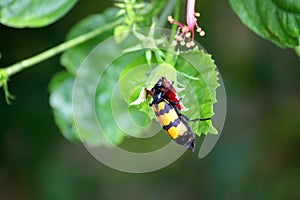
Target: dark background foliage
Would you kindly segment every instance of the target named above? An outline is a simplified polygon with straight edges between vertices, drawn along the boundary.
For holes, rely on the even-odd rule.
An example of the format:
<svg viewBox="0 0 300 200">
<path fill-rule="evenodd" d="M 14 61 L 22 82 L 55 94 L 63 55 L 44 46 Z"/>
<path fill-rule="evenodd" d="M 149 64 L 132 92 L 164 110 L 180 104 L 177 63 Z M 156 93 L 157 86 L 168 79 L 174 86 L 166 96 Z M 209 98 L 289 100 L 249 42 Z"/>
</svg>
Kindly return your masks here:
<svg viewBox="0 0 300 200">
<path fill-rule="evenodd" d="M 300 181 L 300 159 L 299 155 L 300 137 L 300 86 L 299 82 L 300 68 L 300 60 L 292 50 L 282 49 L 259 37 L 244 26 L 233 12 L 227 1 L 198 1 L 198 10 L 202 15 L 199 21 L 208 35 L 198 40 L 215 59 L 223 78 L 226 87 L 228 106 L 226 122 L 221 138 L 211 153 L 205 159 L 199 160 L 197 154 L 187 153 L 173 164 L 161 170 L 145 174 L 129 174 L 116 171 L 101 164 L 90 155 L 81 144 L 72 144 L 60 134 L 54 122 L 48 99 L 48 84 L 52 75 L 62 70 L 57 56 L 12 77 L 9 83 L 10 90 L 17 98 L 10 107 L 5 102 L 1 93 L 0 113 L 0 198 L 5 200 L 30 199 L 62 199 L 66 200 L 83 199 L 186 199 L 298 199 L 300 195 L 299 187 Z M 57 22 L 45 28 L 31 29 L 14 29 L 0 25 L 0 51 L 2 55 L 0 65 L 5 66 L 31 56 L 63 41 L 66 33 L 73 25 L 85 16 L 101 11 L 113 3 L 109 1 L 88 0 L 79 2 L 70 13 Z"/>
</svg>

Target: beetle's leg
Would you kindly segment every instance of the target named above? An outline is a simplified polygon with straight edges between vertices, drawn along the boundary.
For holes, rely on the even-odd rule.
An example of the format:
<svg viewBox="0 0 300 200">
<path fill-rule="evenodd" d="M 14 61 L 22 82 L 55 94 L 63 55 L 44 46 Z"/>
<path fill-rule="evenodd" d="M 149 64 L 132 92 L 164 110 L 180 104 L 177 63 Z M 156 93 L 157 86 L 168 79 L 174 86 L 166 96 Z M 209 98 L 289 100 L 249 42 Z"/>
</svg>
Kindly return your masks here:
<svg viewBox="0 0 300 200">
<path fill-rule="evenodd" d="M 185 119 L 188 123 L 189 122 L 204 121 L 211 120 L 211 118 L 200 118 L 192 119 L 192 120 L 183 114 L 180 113 L 180 115 L 183 119 L 184 117 L 184 121 Z"/>
<path fill-rule="evenodd" d="M 211 120 L 211 118 L 198 118 L 194 119 L 188 121 L 190 122 L 203 121 Z"/>
</svg>

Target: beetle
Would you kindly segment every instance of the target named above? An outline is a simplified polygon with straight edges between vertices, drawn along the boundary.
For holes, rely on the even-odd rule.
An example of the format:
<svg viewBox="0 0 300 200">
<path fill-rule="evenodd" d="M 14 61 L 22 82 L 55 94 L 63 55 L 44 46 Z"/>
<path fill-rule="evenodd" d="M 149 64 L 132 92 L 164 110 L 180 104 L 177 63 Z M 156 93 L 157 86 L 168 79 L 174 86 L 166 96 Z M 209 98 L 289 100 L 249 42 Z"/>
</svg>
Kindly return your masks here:
<svg viewBox="0 0 300 200">
<path fill-rule="evenodd" d="M 163 128 L 175 142 L 186 147 L 186 148 L 194 152 L 195 146 L 195 134 L 192 130 L 188 123 L 192 121 L 199 121 L 210 120 L 210 118 L 200 119 L 195 119 L 191 120 L 186 116 L 181 113 L 178 105 L 182 105 L 180 99 L 177 94 L 173 86 L 165 77 L 161 77 L 151 90 L 147 90 L 145 87 L 146 95 L 146 100 L 149 96 L 152 96 L 153 100 L 149 105 L 151 106 L 159 122 Z"/>
</svg>

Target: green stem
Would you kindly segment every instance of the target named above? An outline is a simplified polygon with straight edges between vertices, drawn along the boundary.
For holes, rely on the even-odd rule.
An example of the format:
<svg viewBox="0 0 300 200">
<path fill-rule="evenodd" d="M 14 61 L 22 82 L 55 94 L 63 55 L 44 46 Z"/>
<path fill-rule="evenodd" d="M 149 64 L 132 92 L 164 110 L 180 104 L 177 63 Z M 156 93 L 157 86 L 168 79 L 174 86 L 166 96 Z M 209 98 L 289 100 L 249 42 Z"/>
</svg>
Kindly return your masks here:
<svg viewBox="0 0 300 200">
<path fill-rule="evenodd" d="M 57 46 L 43 52 L 30 58 L 23 60 L 5 68 L 0 69 L 0 71 L 6 71 L 4 72 L 7 76 L 7 79 L 11 76 L 29 67 L 41 62 L 54 56 L 64 51 L 82 43 L 97 36 L 98 35 L 113 28 L 122 22 L 122 20 L 120 19 L 113 22 L 102 27 L 100 27 L 92 31 L 65 42 Z"/>
<path fill-rule="evenodd" d="M 172 44 L 172 40 L 173 42 L 176 33 L 177 27 L 178 29 L 177 25 L 173 24 L 172 26 L 172 30 L 170 38 L 170 42 L 168 48 L 167 55 L 165 61 L 167 63 L 171 63 L 172 60 L 174 55 L 173 50 L 174 52 L 174 46 Z M 178 19 L 179 17 L 181 4 L 181 0 L 176 0 L 176 5 L 174 15 L 174 19 Z"/>
</svg>

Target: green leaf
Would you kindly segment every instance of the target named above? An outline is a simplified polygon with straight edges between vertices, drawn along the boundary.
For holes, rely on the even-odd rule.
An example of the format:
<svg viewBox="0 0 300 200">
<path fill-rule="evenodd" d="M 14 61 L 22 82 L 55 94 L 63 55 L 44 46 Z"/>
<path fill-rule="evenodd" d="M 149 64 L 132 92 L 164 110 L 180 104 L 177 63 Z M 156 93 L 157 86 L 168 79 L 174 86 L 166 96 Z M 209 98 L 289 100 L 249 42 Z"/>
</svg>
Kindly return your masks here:
<svg viewBox="0 0 300 200">
<path fill-rule="evenodd" d="M 0 20 L 2 24 L 9 26 L 18 28 L 29 27 L 40 27 L 48 25 L 54 22 L 59 19 L 67 13 L 75 4 L 78 0 L 55 0 L 57 1 L 49 0 L 0 0 Z"/>
<path fill-rule="evenodd" d="M 129 104 L 131 103 L 134 98 L 135 101 L 136 93 L 134 96 L 133 92 L 137 92 L 139 93 L 141 89 L 144 89 L 145 83 L 147 79 L 147 71 L 148 73 L 150 69 L 151 71 L 151 66 L 145 65 L 146 62 L 145 57 L 145 51 L 134 51 L 137 53 L 139 52 L 139 57 L 133 60 L 122 70 L 118 83 L 118 84 L 122 98 Z M 139 67 L 139 68 L 140 69 L 136 70 L 135 69 Z"/>
<path fill-rule="evenodd" d="M 195 50 L 181 53 L 175 68 L 168 64 L 158 64 L 146 65 L 145 55 L 143 55 L 138 59 L 135 60 L 124 69 L 119 80 L 119 89 L 124 100 L 130 105 L 135 106 L 148 115 L 150 119 L 156 118 L 149 106 L 149 101 L 145 101 L 145 94 L 143 91 L 145 87 L 151 89 L 161 76 L 165 76 L 170 81 L 174 81 L 174 86 L 180 89 L 177 91 L 182 98 L 183 103 L 188 110 L 181 112 L 191 119 L 198 118 L 211 118 L 214 114 L 213 109 L 213 105 L 217 102 L 216 97 L 216 90 L 219 85 L 218 80 L 218 73 L 214 61 L 209 54 L 204 53 L 204 51 Z M 208 134 L 206 133 L 217 134 L 217 131 L 210 120 L 206 121 L 196 122 L 189 123 L 199 137 L 201 133 Z"/>
<path fill-rule="evenodd" d="M 218 74 L 217 68 L 210 54 L 205 53 L 203 50 L 193 50 L 195 51 L 184 52 L 180 54 L 178 61 L 176 65 L 176 69 L 181 72 L 189 76 L 179 76 L 178 83 L 182 83 L 185 88 L 179 95 L 183 97 L 182 101 L 185 107 L 189 109 L 189 110 L 183 113 L 191 119 L 196 118 L 209 118 L 214 115 L 213 108 L 214 104 L 217 102 L 216 95 L 216 90 L 219 86 L 218 79 Z M 198 136 L 202 133 L 206 134 L 209 133 L 213 134 L 217 134 L 217 131 L 214 127 L 211 120 L 206 121 L 194 122 L 189 123 Z M 190 76 L 195 78 L 185 78 Z"/>
<path fill-rule="evenodd" d="M 131 62 L 139 57 L 141 53 L 139 52 L 126 53 L 119 57 L 117 56 L 115 60 L 111 63 L 109 60 L 119 53 L 113 45 L 115 45 L 114 41 L 111 39 L 106 42 L 101 43 L 101 48 L 95 49 L 97 56 L 88 56 L 88 51 L 85 56 L 89 61 L 89 63 L 97 63 L 93 70 L 97 71 L 99 67 L 103 67 L 104 72 L 101 75 L 97 87 L 95 99 L 95 109 L 98 121 L 101 123 L 101 129 L 110 142 L 114 144 L 120 144 L 126 136 L 116 123 L 114 118 L 116 117 L 123 121 L 127 122 L 128 118 L 119 118 L 119 116 L 123 116 L 123 112 L 127 112 L 118 107 L 125 102 L 114 93 L 120 74 L 124 67 L 128 65 Z M 74 129 L 75 125 L 73 116 L 74 112 L 72 104 L 73 102 L 72 98 L 75 75 L 65 71 L 64 73 L 56 75 L 51 82 L 50 87 L 50 104 L 54 111 L 55 120 L 64 136 L 70 140 L 79 140 L 91 146 L 96 146 L 102 144 L 109 146 L 112 144 L 103 139 L 102 135 L 94 132 L 85 127 L 80 129 L 80 138 L 78 135 L 77 130 Z M 116 106 L 115 107 L 116 116 L 113 115 L 113 109 L 112 105 Z M 96 73 L 93 71 L 89 71 L 89 73 Z M 108 67 L 105 63 L 110 63 Z M 142 120 L 138 123 L 144 123 Z M 144 121 L 148 119 L 144 117 Z M 133 110 L 134 113 L 138 112 Z M 90 114 L 94 117 L 93 113 Z M 112 102 L 117 102 L 113 104 Z"/>
<path fill-rule="evenodd" d="M 241 19 L 243 23 L 256 33 L 262 37 L 271 41 L 279 46 L 284 47 L 289 47 L 293 48 L 299 46 L 300 42 L 299 40 L 300 36 L 300 7 L 299 0 L 236 0 L 230 0 L 231 5 L 233 9 Z"/>
<path fill-rule="evenodd" d="M 97 45 L 108 37 L 113 35 L 113 31 L 111 31 L 100 35 L 82 44 L 70 49 L 63 54 L 61 58 L 61 62 L 66 68 L 69 72 L 58 73 L 52 80 L 50 86 L 50 104 L 53 110 L 54 114 L 55 120 L 61 131 L 66 138 L 72 141 L 80 141 L 92 146 L 100 145 L 103 141 L 94 133 L 87 131 L 81 131 L 80 138 L 75 127 L 73 115 L 72 98 L 72 94 L 76 72 L 81 65 L 83 61 L 88 55 Z M 68 33 L 67 40 L 69 40 L 83 34 L 93 30 L 108 23 L 114 19 L 115 13 L 118 11 L 115 9 L 109 9 L 100 15 L 93 15 L 88 17 L 80 22 Z M 106 47 L 108 49 L 110 48 Z"/>
<path fill-rule="evenodd" d="M 75 79 L 74 76 L 66 72 L 60 72 L 53 77 L 50 84 L 49 89 L 50 93 L 50 106 L 52 107 L 55 121 L 63 135 L 68 139 L 72 141 L 79 141 L 79 137 L 77 133 L 74 125 L 72 105 L 72 91 Z"/>
<path fill-rule="evenodd" d="M 76 74 L 77 70 L 90 51 L 93 49 L 101 42 L 113 35 L 113 29 L 96 37 L 88 41 L 68 50 L 64 52 L 61 58 L 61 64 L 66 67 L 69 72 Z M 91 31 L 97 28 L 105 25 L 116 20 L 115 16 L 118 11 L 119 10 L 112 8 L 105 10 L 102 14 L 93 15 L 89 16 L 81 21 L 72 28 L 67 35 L 67 40 L 74 38 L 83 34 Z"/>
<path fill-rule="evenodd" d="M 76 129 L 75 122 L 73 116 L 73 98 L 72 100 L 73 94 L 73 89 L 75 80 L 75 76 L 67 72 L 60 72 L 53 77 L 50 84 L 49 88 L 50 94 L 50 106 L 52 107 L 55 121 L 63 135 L 70 141 L 83 142 L 91 146 L 96 146 L 102 142 L 98 136 L 97 138 L 97 134 L 90 132 L 81 132 L 80 137 Z"/>
<path fill-rule="evenodd" d="M 126 66 L 133 60 L 140 56 L 140 52 L 134 52 L 132 53 L 124 54 L 118 58 L 108 66 L 102 75 L 97 88 L 96 95 L 96 112 L 98 121 L 101 123 L 101 128 L 106 136 L 115 144 L 119 144 L 124 138 L 126 134 L 120 129 L 119 124 L 124 124 L 129 125 L 131 120 L 124 117 L 128 110 L 124 110 L 124 108 L 128 108 L 128 104 L 126 104 L 119 94 L 118 85 L 118 80 L 123 69 Z M 115 54 L 108 50 L 110 47 L 108 44 L 107 48 L 103 48 L 99 54 L 104 57 L 108 57 Z M 102 61 L 105 62 L 103 59 L 95 57 L 94 63 L 95 62 L 99 63 L 99 66 L 103 66 Z M 132 114 L 133 116 L 136 114 Z"/>
</svg>

